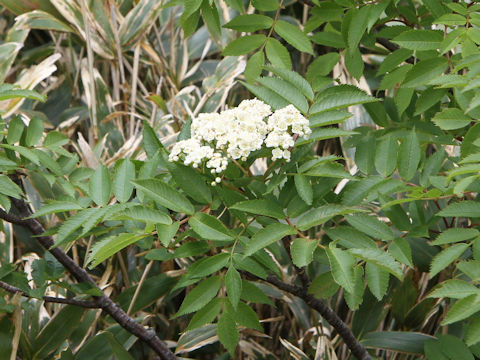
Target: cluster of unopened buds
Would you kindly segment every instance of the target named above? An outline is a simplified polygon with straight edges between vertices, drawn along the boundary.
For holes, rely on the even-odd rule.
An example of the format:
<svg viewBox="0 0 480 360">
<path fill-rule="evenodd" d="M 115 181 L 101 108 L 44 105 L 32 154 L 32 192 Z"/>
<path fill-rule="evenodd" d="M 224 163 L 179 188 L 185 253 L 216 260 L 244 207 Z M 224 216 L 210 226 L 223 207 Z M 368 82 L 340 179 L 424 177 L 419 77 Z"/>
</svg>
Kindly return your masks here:
<svg viewBox="0 0 480 360">
<path fill-rule="evenodd" d="M 219 113 L 203 113 L 193 120 L 191 126 L 191 138 L 177 142 L 173 147 L 169 156 L 169 161 L 173 162 L 182 161 L 185 165 L 197 168 L 203 164 L 214 174 L 219 174 L 227 168 L 229 159 L 246 161 L 251 152 L 261 149 L 263 145 L 272 149 L 272 160 L 283 159 L 290 161 L 290 149 L 298 136 L 307 137 L 311 132 L 308 121 L 293 105 L 289 105 L 272 113 L 270 106 L 257 99 L 242 101 L 238 107 L 226 110 Z M 221 178 L 217 176 L 211 185 L 221 182 Z"/>
</svg>

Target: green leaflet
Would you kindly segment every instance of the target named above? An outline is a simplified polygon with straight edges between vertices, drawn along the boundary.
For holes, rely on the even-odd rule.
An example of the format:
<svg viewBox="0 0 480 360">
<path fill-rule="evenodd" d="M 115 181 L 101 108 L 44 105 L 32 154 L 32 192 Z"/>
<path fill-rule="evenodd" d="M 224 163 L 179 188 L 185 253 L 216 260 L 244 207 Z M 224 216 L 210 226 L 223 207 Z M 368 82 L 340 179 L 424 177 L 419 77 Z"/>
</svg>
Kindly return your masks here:
<svg viewBox="0 0 480 360">
<path fill-rule="evenodd" d="M 305 176 L 301 174 L 295 174 L 294 177 L 295 186 L 298 194 L 303 201 L 309 205 L 312 205 L 313 199 L 313 188 L 307 176 Z"/>
<path fill-rule="evenodd" d="M 201 282 L 192 289 L 187 295 L 183 301 L 178 311 L 173 318 L 179 317 L 179 316 L 197 311 L 202 308 L 212 300 L 217 294 L 221 284 L 221 280 L 219 276 L 213 276 Z"/>
<path fill-rule="evenodd" d="M 375 154 L 374 161 L 376 170 L 383 176 L 386 177 L 390 176 L 394 171 L 396 167 L 397 157 L 399 146 L 396 138 L 391 134 L 387 134 L 378 141 Z"/>
<path fill-rule="evenodd" d="M 104 165 L 100 165 L 95 171 L 90 180 L 89 185 L 89 192 L 92 199 L 98 206 L 105 206 L 109 202 L 111 194 L 111 182 L 109 170 Z"/>
<path fill-rule="evenodd" d="M 275 67 L 280 68 L 291 69 L 291 62 L 290 55 L 287 49 L 277 39 L 273 38 L 268 38 L 265 48 L 265 52 L 268 59 Z"/>
<path fill-rule="evenodd" d="M 458 242 L 472 239 L 479 235 L 480 233 L 477 229 L 455 228 L 450 228 L 441 233 L 432 243 L 432 245 L 440 245 Z"/>
<path fill-rule="evenodd" d="M 313 114 L 342 108 L 354 105 L 378 101 L 378 99 L 375 99 L 356 87 L 351 85 L 338 85 L 327 89 L 320 93 L 316 101 L 309 111 Z"/>
<path fill-rule="evenodd" d="M 236 311 L 241 296 L 242 290 L 242 280 L 240 275 L 238 271 L 231 265 L 228 270 L 225 276 L 225 283 L 227 290 L 228 298 L 230 302 Z"/>
<path fill-rule="evenodd" d="M 276 202 L 272 200 L 268 199 L 257 199 L 253 200 L 242 201 L 234 204 L 230 209 L 242 211 L 255 214 L 273 217 L 279 219 L 284 219 L 285 215 L 280 205 Z"/>
<path fill-rule="evenodd" d="M 220 312 L 223 301 L 223 299 L 219 298 L 215 298 L 211 301 L 201 309 L 196 312 L 190 321 L 188 326 L 186 330 L 191 330 L 212 322 L 217 316 Z"/>
<path fill-rule="evenodd" d="M 378 266 L 371 262 L 367 262 L 365 269 L 366 271 L 366 276 L 367 284 L 370 290 L 375 297 L 380 301 L 385 295 L 388 289 L 389 279 L 389 272 L 382 268 L 383 267 Z"/>
<path fill-rule="evenodd" d="M 365 214 L 358 214 L 354 215 L 346 215 L 347 222 L 355 228 L 364 233 L 375 238 L 379 239 L 383 241 L 390 241 L 394 239 L 392 230 L 384 223 L 379 220 L 375 217 L 370 216 Z"/>
<path fill-rule="evenodd" d="M 273 18 L 264 15 L 254 14 L 246 14 L 237 16 L 223 26 L 225 28 L 233 29 L 233 30 L 245 32 L 253 32 L 264 29 L 269 29 L 273 24 Z"/>
<path fill-rule="evenodd" d="M 23 193 L 23 192 L 20 187 L 11 180 L 8 176 L 1 174 L 0 175 L 0 194 L 3 194 L 14 198 L 19 199 Z"/>
<path fill-rule="evenodd" d="M 116 170 L 113 180 L 113 192 L 118 201 L 122 203 L 127 202 L 132 195 L 134 186 L 133 186 L 132 182 L 135 178 L 135 167 L 130 159 L 123 159 L 120 163 Z"/>
<path fill-rule="evenodd" d="M 313 209 L 307 212 L 300 216 L 297 222 L 297 226 L 300 230 L 304 231 L 314 226 L 320 225 L 326 222 L 335 216 L 355 212 L 355 210 L 349 207 L 336 204 L 327 204 Z"/>
<path fill-rule="evenodd" d="M 448 206 L 437 213 L 437 216 L 450 217 L 480 217 L 480 202 L 469 200 L 464 201 L 450 204 Z"/>
<path fill-rule="evenodd" d="M 465 126 L 469 125 L 472 120 L 469 116 L 465 115 L 463 111 L 457 108 L 447 108 L 436 114 L 432 119 L 435 124 L 443 130 L 453 130 L 465 127 Z"/>
<path fill-rule="evenodd" d="M 172 187 L 157 179 L 139 179 L 133 182 L 136 187 L 142 191 L 149 197 L 157 202 L 161 205 L 175 211 L 182 212 L 190 215 L 194 213 L 194 207 L 188 200 L 188 199 Z"/>
<path fill-rule="evenodd" d="M 476 313 L 480 310 L 480 294 L 473 294 L 459 300 L 450 308 L 445 318 L 442 322 L 443 326 L 465 319 Z"/>
<path fill-rule="evenodd" d="M 318 245 L 318 241 L 301 238 L 296 238 L 290 246 L 290 250 L 292 258 L 293 263 L 298 267 L 303 267 L 308 265 L 313 259 L 313 254 L 316 249 Z"/>
<path fill-rule="evenodd" d="M 295 229 L 288 225 L 279 223 L 272 223 L 256 233 L 249 241 L 245 251 L 245 256 L 249 256 L 253 254 L 259 250 L 281 239 L 286 236 L 295 234 L 296 233 Z"/>
<path fill-rule="evenodd" d="M 443 39 L 443 32 L 436 30 L 409 30 L 402 33 L 396 37 L 391 41 L 397 44 L 403 48 L 411 50 L 435 50 L 439 48 L 441 43 Z"/>
<path fill-rule="evenodd" d="M 418 167 L 421 157 L 421 150 L 420 146 L 415 130 L 412 130 L 403 140 L 399 148 L 398 155 L 398 170 L 401 177 L 408 181 L 414 176 Z"/>
<path fill-rule="evenodd" d="M 137 241 L 149 235 L 147 234 L 141 234 L 123 233 L 116 235 L 110 236 L 101 240 L 93 245 L 92 249 L 88 257 L 89 268 L 91 269 L 95 267 L 99 264 L 113 255 L 127 246 L 132 244 Z"/>
<path fill-rule="evenodd" d="M 188 222 L 195 232 L 203 238 L 208 240 L 227 241 L 233 240 L 233 237 L 230 231 L 224 226 L 222 222 L 215 217 L 204 213 L 196 213 Z"/>
<path fill-rule="evenodd" d="M 372 248 L 364 249 L 355 248 L 353 249 L 349 249 L 348 251 L 355 256 L 365 261 L 370 262 L 387 271 L 402 281 L 403 273 L 401 265 L 388 253 L 380 249 L 376 248 Z"/>
<path fill-rule="evenodd" d="M 266 39 L 266 36 L 262 34 L 256 34 L 254 35 L 249 35 L 240 37 L 235 40 L 227 45 L 223 51 L 223 55 L 228 56 L 238 56 L 246 54 L 258 48 L 263 44 Z"/>
<path fill-rule="evenodd" d="M 448 298 L 461 299 L 474 294 L 479 294 L 480 290 L 474 285 L 463 280 L 451 279 L 453 280 L 448 280 L 436 286 L 432 292 L 428 294 L 428 297 L 437 298 Z"/>
<path fill-rule="evenodd" d="M 220 318 L 218 322 L 217 328 L 217 332 L 219 339 L 223 346 L 227 349 L 229 353 L 233 356 L 234 353 L 239 340 L 239 335 L 235 320 L 229 312 L 224 312 Z"/>
<path fill-rule="evenodd" d="M 456 244 L 449 247 L 443 250 L 433 258 L 430 267 L 430 278 L 432 278 L 437 274 L 444 269 L 460 256 L 470 245 L 462 243 L 460 244 Z"/>
<path fill-rule="evenodd" d="M 299 28 L 283 20 L 278 20 L 274 27 L 276 33 L 282 37 L 285 41 L 300 51 L 308 53 L 313 55 L 313 49 L 309 39 Z"/>
<path fill-rule="evenodd" d="M 329 247 L 326 251 L 330 264 L 331 269 L 333 277 L 337 283 L 341 286 L 348 292 L 352 293 L 355 289 L 355 276 L 353 268 L 356 262 L 354 257 L 347 252 L 335 247 L 335 246 L 332 242 Z"/>
</svg>

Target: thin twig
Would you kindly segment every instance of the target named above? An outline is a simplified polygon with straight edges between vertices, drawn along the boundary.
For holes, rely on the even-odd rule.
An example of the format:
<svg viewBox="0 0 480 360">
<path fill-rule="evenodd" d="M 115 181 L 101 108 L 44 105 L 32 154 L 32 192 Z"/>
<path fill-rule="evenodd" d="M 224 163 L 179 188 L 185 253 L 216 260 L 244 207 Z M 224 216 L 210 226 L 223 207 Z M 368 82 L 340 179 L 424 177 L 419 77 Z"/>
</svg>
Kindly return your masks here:
<svg viewBox="0 0 480 360">
<path fill-rule="evenodd" d="M 285 283 L 273 275 L 270 275 L 264 280 L 280 289 L 298 297 L 304 300 L 309 307 L 319 312 L 322 317 L 332 326 L 333 326 L 345 343 L 355 357 L 360 360 L 371 360 L 371 357 L 368 353 L 365 348 L 355 337 L 348 326 L 343 321 L 339 316 L 322 301 L 307 293 L 307 289 L 294 285 Z M 263 280 L 255 276 L 253 276 L 259 280 Z M 250 273 L 248 276 L 252 276 Z"/>
<path fill-rule="evenodd" d="M 56 303 L 71 305 L 77 306 L 85 308 L 99 308 L 98 304 L 94 301 L 82 300 L 62 298 L 46 296 L 42 297 L 45 302 Z M 13 294 L 18 293 L 25 297 L 32 297 L 19 288 L 8 284 L 0 280 L 0 288 L 1 288 Z"/>
</svg>

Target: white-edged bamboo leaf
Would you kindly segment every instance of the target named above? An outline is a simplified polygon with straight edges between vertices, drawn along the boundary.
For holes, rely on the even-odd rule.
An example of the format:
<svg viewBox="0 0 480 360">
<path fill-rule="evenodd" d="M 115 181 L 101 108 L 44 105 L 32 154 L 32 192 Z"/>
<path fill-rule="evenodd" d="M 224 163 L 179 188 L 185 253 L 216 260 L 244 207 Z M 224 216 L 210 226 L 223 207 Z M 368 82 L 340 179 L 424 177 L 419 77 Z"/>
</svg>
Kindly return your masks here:
<svg viewBox="0 0 480 360">
<path fill-rule="evenodd" d="M 113 192 L 117 200 L 122 203 L 127 202 L 131 196 L 133 192 L 134 187 L 132 182 L 135 178 L 135 166 L 129 158 L 122 160 L 116 170 L 115 174 L 113 178 Z"/>
<path fill-rule="evenodd" d="M 225 276 L 225 284 L 227 291 L 228 298 L 234 309 L 237 310 L 241 295 L 242 291 L 242 280 L 240 275 L 238 271 L 231 265 L 230 265 Z"/>
<path fill-rule="evenodd" d="M 253 51 L 260 47 L 266 40 L 266 36 L 262 34 L 255 34 L 253 35 L 249 35 L 240 37 L 233 41 L 228 44 L 225 48 L 222 53 L 225 56 L 237 56 L 244 55 Z"/>
<path fill-rule="evenodd" d="M 432 245 L 440 245 L 458 242 L 472 239 L 478 236 L 480 233 L 477 229 L 469 228 L 449 228 L 440 234 L 432 243 Z"/>
<path fill-rule="evenodd" d="M 162 205 L 174 211 L 182 212 L 189 215 L 194 214 L 194 207 L 188 200 L 188 199 L 172 187 L 157 179 L 139 179 L 133 182 L 136 187 L 143 192 L 150 198 Z"/>
<path fill-rule="evenodd" d="M 205 280 L 204 280 L 197 285 L 187 294 L 182 303 L 178 311 L 173 318 L 174 318 L 190 313 L 195 312 L 201 309 L 211 301 L 217 294 L 221 284 L 221 278 L 218 276 L 213 276 Z"/>
<path fill-rule="evenodd" d="M 276 33 L 284 39 L 288 43 L 294 47 L 299 51 L 308 53 L 313 55 L 313 48 L 311 44 L 310 39 L 306 36 L 304 32 L 297 27 L 283 20 L 278 20 L 275 24 L 274 28 Z"/>
<path fill-rule="evenodd" d="M 268 225 L 263 229 L 259 230 L 249 241 L 245 251 L 245 256 L 249 256 L 253 254 L 259 250 L 264 248 L 272 244 L 286 236 L 295 234 L 296 232 L 294 228 L 289 225 L 285 224 L 277 223 L 273 223 Z"/>
<path fill-rule="evenodd" d="M 22 26 L 32 29 L 50 30 L 64 32 L 73 32 L 72 28 L 52 15 L 47 12 L 40 10 L 35 10 L 23 14 L 17 17 L 16 21 L 22 23 Z"/>
<path fill-rule="evenodd" d="M 430 267 L 430 278 L 432 278 L 437 274 L 444 269 L 459 257 L 470 245 L 462 243 L 460 244 L 456 244 L 449 247 L 443 250 L 435 256 L 432 260 Z"/>
<path fill-rule="evenodd" d="M 379 239 L 383 241 L 390 241 L 394 239 L 393 232 L 385 223 L 379 220 L 375 217 L 364 214 L 357 214 L 353 215 L 347 215 L 346 218 L 348 223 L 355 228 L 360 231 L 372 237 Z"/>
<path fill-rule="evenodd" d="M 256 199 L 252 200 L 248 200 L 236 203 L 229 208 L 235 210 L 244 211 L 250 213 L 272 217 L 280 219 L 285 219 L 285 215 L 280 205 L 276 202 L 272 200 L 268 199 Z"/>
<path fill-rule="evenodd" d="M 355 283 L 354 266 L 356 263 L 354 256 L 347 252 L 335 247 L 334 243 L 330 243 L 330 246 L 326 250 L 327 255 L 329 260 L 333 277 L 337 283 L 345 289 L 345 291 L 352 293 L 354 290 Z"/>
<path fill-rule="evenodd" d="M 122 233 L 121 234 L 113 235 L 103 239 L 94 244 L 88 257 L 89 268 L 91 269 L 95 267 L 102 262 L 112 256 L 119 251 L 128 246 L 142 239 L 149 234 Z"/>
<path fill-rule="evenodd" d="M 126 15 L 122 21 L 118 30 L 118 35 L 120 43 L 124 48 L 131 46 L 142 37 L 142 36 L 155 20 L 163 3 L 149 0 L 140 0 L 134 4 L 136 4 Z"/>
<path fill-rule="evenodd" d="M 110 199 L 111 193 L 111 182 L 110 175 L 109 171 L 106 166 L 100 165 L 95 171 L 92 176 L 89 183 L 89 192 L 92 199 L 98 206 L 103 206 L 107 205 Z"/>
<path fill-rule="evenodd" d="M 194 231 L 203 238 L 208 240 L 225 241 L 229 241 L 233 240 L 233 237 L 231 231 L 227 229 L 223 223 L 215 217 L 201 212 L 197 212 L 194 216 L 190 218 L 188 222 Z"/>
<path fill-rule="evenodd" d="M 313 259 L 313 254 L 319 242 L 315 240 L 311 240 L 303 238 L 296 238 L 290 246 L 290 250 L 292 258 L 293 263 L 298 267 L 303 267 L 308 265 Z"/>
<path fill-rule="evenodd" d="M 365 273 L 368 287 L 372 293 L 380 302 L 386 293 L 388 288 L 389 280 L 390 276 L 389 272 L 382 268 L 383 267 L 378 266 L 371 262 L 367 262 L 365 269 Z"/>
<path fill-rule="evenodd" d="M 387 271 L 398 278 L 398 279 L 402 280 L 403 276 L 402 268 L 400 264 L 388 253 L 378 248 L 371 248 L 365 249 L 356 248 L 352 249 L 347 250 L 355 256 L 367 262 L 370 262 L 378 266 Z"/>
</svg>

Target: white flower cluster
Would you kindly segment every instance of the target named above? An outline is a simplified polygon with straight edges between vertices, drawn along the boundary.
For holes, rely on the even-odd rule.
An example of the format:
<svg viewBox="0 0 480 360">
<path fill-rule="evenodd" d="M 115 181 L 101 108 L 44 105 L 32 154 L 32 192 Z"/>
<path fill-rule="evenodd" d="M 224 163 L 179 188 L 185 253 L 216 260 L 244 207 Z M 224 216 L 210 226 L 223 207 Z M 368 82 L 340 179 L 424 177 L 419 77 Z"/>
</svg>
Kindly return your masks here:
<svg viewBox="0 0 480 360">
<path fill-rule="evenodd" d="M 207 113 L 201 114 L 192 121 L 190 139 L 177 142 L 172 148 L 169 158 L 172 162 L 182 160 L 184 164 L 198 167 L 204 161 L 207 168 L 211 169 L 211 173 L 220 173 L 227 168 L 228 158 L 246 160 L 250 153 L 261 149 L 263 145 L 272 149 L 272 160 L 281 159 L 290 160 L 290 149 L 294 144 L 294 136 L 308 136 L 311 132 L 308 120 L 292 105 L 276 111 L 272 115 L 271 107 L 257 99 L 243 101 L 238 107 L 218 113 Z M 213 184 L 220 181 L 218 176 Z"/>
</svg>

